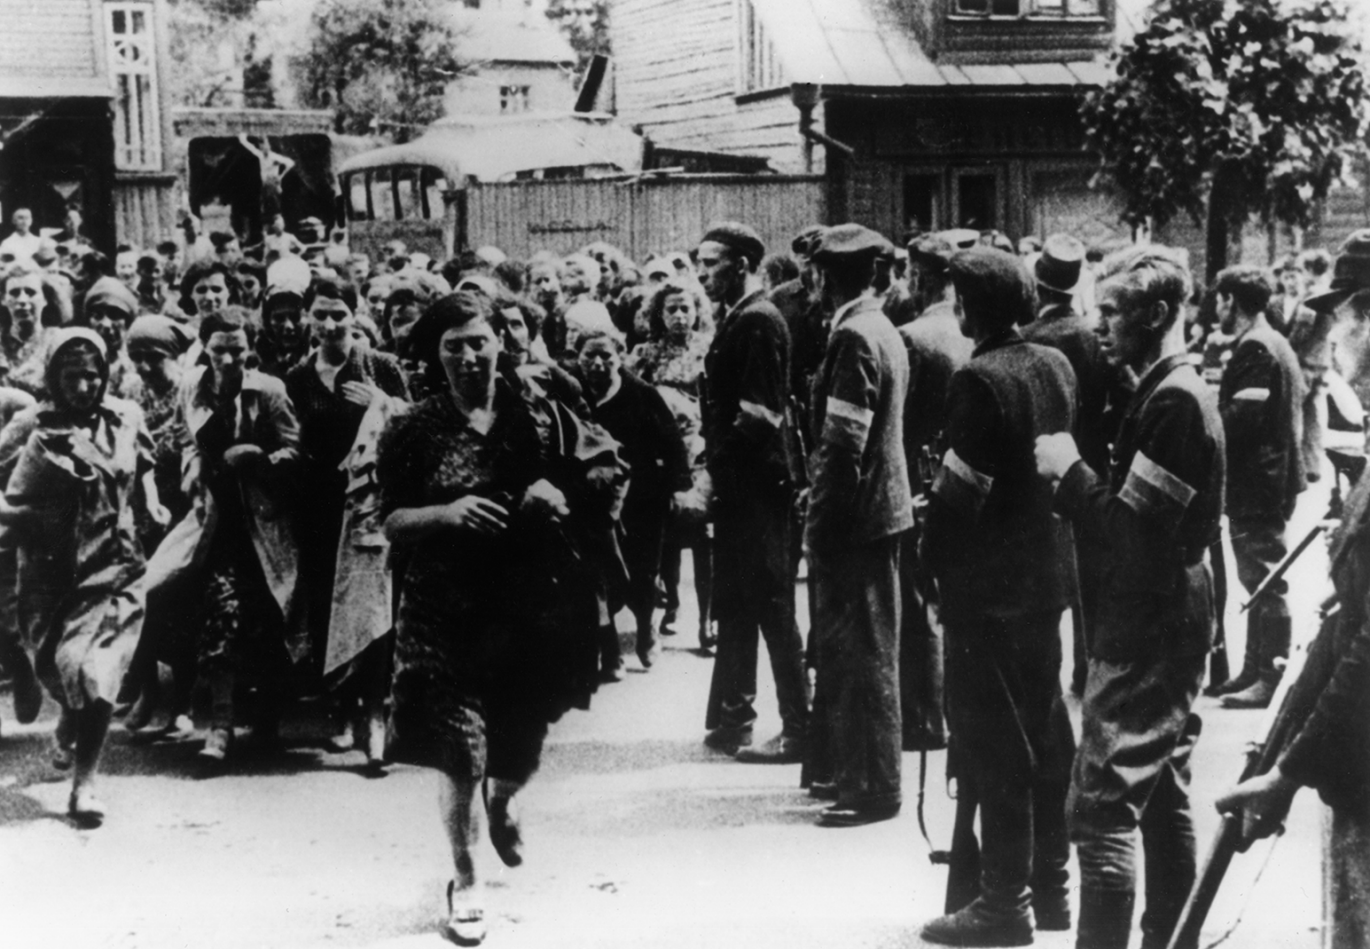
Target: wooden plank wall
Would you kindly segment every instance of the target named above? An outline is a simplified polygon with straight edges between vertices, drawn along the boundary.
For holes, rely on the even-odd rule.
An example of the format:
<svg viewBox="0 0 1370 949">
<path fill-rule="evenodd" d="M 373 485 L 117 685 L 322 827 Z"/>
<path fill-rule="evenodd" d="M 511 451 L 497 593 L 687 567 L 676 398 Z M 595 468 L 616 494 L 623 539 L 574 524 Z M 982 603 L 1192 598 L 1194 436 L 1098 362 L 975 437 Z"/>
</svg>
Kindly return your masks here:
<svg viewBox="0 0 1370 949">
<path fill-rule="evenodd" d="M 615 60 L 615 90 L 619 116 L 628 123 L 639 124 L 656 142 L 677 147 L 766 156 L 776 170 L 794 174 L 802 171 L 801 142 L 798 132 L 798 113 L 785 90 L 775 95 L 738 102 L 735 0 L 614 0 L 611 17 Z M 823 149 L 815 149 L 815 160 L 822 162 Z"/>
<path fill-rule="evenodd" d="M 116 182 L 113 191 L 115 215 L 116 240 L 120 243 L 127 243 L 137 248 L 153 247 L 159 241 L 176 238 L 176 201 L 173 181 L 161 178 L 124 180 Z"/>
<path fill-rule="evenodd" d="M 601 181 L 521 182 L 472 186 L 468 193 L 468 241 L 470 246 L 495 245 L 514 257 L 525 257 L 545 248 L 561 255 L 601 239 L 624 249 L 634 260 L 641 261 L 649 254 L 694 248 L 709 224 L 722 220 L 741 220 L 755 227 L 769 248 L 786 251 L 794 234 L 809 223 L 826 223 L 823 179 L 815 176 L 797 176 L 622 182 Z"/>
<path fill-rule="evenodd" d="M 0 0 L 0 68 L 0 75 L 82 78 L 98 75 L 93 17 L 90 0 Z"/>
</svg>

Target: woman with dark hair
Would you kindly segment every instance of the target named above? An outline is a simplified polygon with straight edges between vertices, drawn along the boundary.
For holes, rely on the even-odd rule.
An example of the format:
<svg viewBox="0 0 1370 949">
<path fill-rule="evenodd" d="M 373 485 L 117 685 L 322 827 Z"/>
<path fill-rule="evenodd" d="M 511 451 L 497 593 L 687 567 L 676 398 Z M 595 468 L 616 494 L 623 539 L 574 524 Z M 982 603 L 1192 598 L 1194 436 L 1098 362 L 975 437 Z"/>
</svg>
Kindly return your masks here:
<svg viewBox="0 0 1370 949">
<path fill-rule="evenodd" d="M 623 345 L 615 334 L 590 329 L 577 340 L 578 360 L 592 419 L 621 444 L 632 474 L 622 514 L 624 532 L 623 551 L 629 579 L 621 603 L 611 604 L 611 616 L 623 604 L 633 613 L 637 629 L 636 652 L 644 668 L 652 667 L 658 651 L 653 619 L 664 535 L 674 493 L 690 488 L 689 465 L 680 431 L 662 396 L 650 385 L 622 369 Z M 611 643 L 606 639 L 601 664 L 610 673 L 618 663 L 616 635 Z"/>
<path fill-rule="evenodd" d="M 627 358 L 627 368 L 662 394 L 677 423 L 690 462 L 693 485 L 690 491 L 676 497 L 663 545 L 660 573 L 666 601 L 660 628 L 662 635 L 672 635 L 680 604 L 679 593 L 682 551 L 691 548 L 699 615 L 700 647 L 709 648 L 713 643 L 710 619 L 712 580 L 712 562 L 708 526 L 703 515 L 709 492 L 709 479 L 704 467 L 700 399 L 705 360 L 712 338 L 704 327 L 707 300 L 694 284 L 672 277 L 658 286 L 648 305 L 651 340 L 635 347 Z"/>
<path fill-rule="evenodd" d="M 94 793 L 95 776 L 117 693 L 140 636 L 144 608 L 143 554 L 134 526 L 133 506 L 140 503 L 151 520 L 165 526 L 171 515 L 160 505 L 153 475 L 150 440 L 141 412 L 134 404 L 106 395 L 108 376 L 104 339 L 87 327 L 57 330 L 47 363 L 48 399 L 17 417 L 8 436 L 25 444 L 0 505 L 0 529 L 20 553 L 19 590 L 27 641 L 37 644 L 37 673 L 62 708 L 54 765 L 74 772 L 68 812 L 79 823 L 98 826 L 105 809 Z"/>
<path fill-rule="evenodd" d="M 521 836 L 512 801 L 537 767 L 548 722 L 586 697 L 570 695 L 558 616 L 549 616 L 547 605 L 561 596 L 559 575 L 549 553 L 564 548 L 563 531 L 574 517 L 563 491 L 546 477 L 562 478 L 548 459 L 527 406 L 497 368 L 503 345 L 492 323 L 493 306 L 483 295 L 463 290 L 435 301 L 416 326 L 409 344 L 423 368 L 430 396 L 390 422 L 381 438 L 377 468 L 385 533 L 394 547 L 400 595 L 387 758 L 436 770 L 439 774 L 440 808 L 454 859 L 455 877 L 448 890 L 449 914 L 442 935 L 459 945 L 477 945 L 485 936 L 483 888 L 474 853 L 481 822 L 474 803 L 479 789 L 485 796 L 492 844 L 510 867 L 522 862 Z"/>
<path fill-rule="evenodd" d="M 338 751 L 354 746 L 366 752 L 370 766 L 378 769 L 383 759 L 383 703 L 388 682 L 386 676 L 391 640 L 381 638 L 391 626 L 387 621 L 378 629 L 358 630 L 345 610 L 335 609 L 335 602 L 348 591 L 335 590 L 335 574 L 350 478 L 342 463 L 355 451 L 364 420 L 373 404 L 386 399 L 401 403 L 409 395 L 398 360 L 387 354 L 368 351 L 357 345 L 353 335 L 357 297 L 351 286 L 318 277 L 302 298 L 318 348 L 286 373 L 285 385 L 300 424 L 301 481 L 307 488 L 309 503 L 300 505 L 300 569 L 307 600 L 311 647 L 323 658 L 324 675 L 339 674 L 334 683 L 337 732 L 332 743 Z M 373 442 L 378 432 L 368 427 L 368 436 Z"/>
<path fill-rule="evenodd" d="M 188 544 L 200 553 L 193 561 L 204 565 L 207 581 L 197 663 L 201 677 L 209 686 L 213 714 L 201 756 L 208 762 L 222 764 L 234 744 L 234 689 L 243 680 L 256 680 L 258 701 L 252 738 L 260 745 L 271 746 L 277 737 L 281 680 L 288 661 L 284 624 L 293 618 L 297 573 L 297 554 L 287 487 L 298 457 L 299 429 L 289 398 L 281 381 L 246 367 L 255 337 L 255 321 L 242 307 L 231 306 L 209 312 L 200 322 L 199 335 L 207 363 L 189 370 L 182 388 L 182 412 L 186 425 L 183 486 L 195 501 L 184 524 L 195 534 Z"/>
<path fill-rule="evenodd" d="M 197 261 L 188 267 L 181 279 L 179 304 L 185 319 L 195 322 L 230 305 L 237 305 L 241 301 L 237 277 L 230 264 L 218 260 L 206 259 Z"/>
</svg>

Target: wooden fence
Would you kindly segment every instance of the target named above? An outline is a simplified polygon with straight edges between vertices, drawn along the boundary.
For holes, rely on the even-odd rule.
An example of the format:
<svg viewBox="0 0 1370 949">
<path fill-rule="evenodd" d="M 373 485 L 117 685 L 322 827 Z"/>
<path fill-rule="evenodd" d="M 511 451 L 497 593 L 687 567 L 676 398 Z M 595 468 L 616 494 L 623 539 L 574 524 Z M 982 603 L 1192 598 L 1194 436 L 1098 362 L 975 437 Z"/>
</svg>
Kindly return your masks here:
<svg viewBox="0 0 1370 949">
<path fill-rule="evenodd" d="M 514 257 L 526 258 L 539 249 L 564 254 L 598 240 L 623 248 L 637 262 L 651 254 L 694 248 L 710 223 L 727 219 L 745 222 L 757 230 L 769 250 L 788 251 L 792 236 L 809 223 L 826 223 L 825 182 L 821 176 L 752 176 L 684 176 L 654 179 L 538 181 L 471 185 L 467 190 L 466 243 L 471 247 L 494 245 Z"/>
</svg>

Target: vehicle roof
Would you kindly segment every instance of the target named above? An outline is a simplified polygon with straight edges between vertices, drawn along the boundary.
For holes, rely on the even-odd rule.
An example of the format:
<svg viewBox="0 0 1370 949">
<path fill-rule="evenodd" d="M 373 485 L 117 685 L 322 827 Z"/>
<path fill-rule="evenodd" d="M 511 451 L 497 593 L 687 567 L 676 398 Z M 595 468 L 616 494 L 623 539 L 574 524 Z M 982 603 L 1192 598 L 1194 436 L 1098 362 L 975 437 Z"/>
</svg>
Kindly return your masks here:
<svg viewBox="0 0 1370 949">
<path fill-rule="evenodd" d="M 642 138 L 604 113 L 556 113 L 528 113 L 512 116 L 451 116 L 438 121 L 414 141 L 398 145 L 387 146 L 351 157 L 338 168 L 339 175 L 396 164 L 438 167 L 453 185 L 460 187 L 465 180 L 494 181 L 521 172 L 550 168 L 607 165 L 623 171 L 641 170 Z"/>
</svg>

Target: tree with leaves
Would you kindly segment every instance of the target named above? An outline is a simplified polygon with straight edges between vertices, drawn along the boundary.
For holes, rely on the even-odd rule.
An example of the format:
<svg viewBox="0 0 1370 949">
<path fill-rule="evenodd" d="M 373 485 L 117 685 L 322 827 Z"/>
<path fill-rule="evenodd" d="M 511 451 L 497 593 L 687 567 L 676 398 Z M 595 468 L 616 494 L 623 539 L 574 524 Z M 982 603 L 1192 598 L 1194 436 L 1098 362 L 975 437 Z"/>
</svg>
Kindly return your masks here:
<svg viewBox="0 0 1370 949">
<path fill-rule="evenodd" d="M 168 0 L 171 87 L 177 105 L 193 107 L 217 107 L 238 105 L 271 106 L 275 101 L 262 101 L 263 94 L 270 100 L 269 61 L 255 59 L 258 0 Z M 263 69 L 268 75 L 264 88 L 261 76 Z"/>
<path fill-rule="evenodd" d="M 309 50 L 294 62 L 302 99 L 308 107 L 334 109 L 336 132 L 349 134 L 390 133 L 400 142 L 412 138 L 443 113 L 443 99 L 450 83 L 470 68 L 457 58 L 458 37 L 444 0 L 323 0 L 312 16 Z"/>
<path fill-rule="evenodd" d="M 609 27 L 610 5 L 609 0 L 549 0 L 546 11 L 548 18 L 557 24 L 576 53 L 578 72 L 582 77 L 594 54 L 610 54 L 610 40 Z"/>
<path fill-rule="evenodd" d="M 1114 55 L 1114 80 L 1087 98 L 1082 109 L 1088 144 L 1101 157 L 1101 170 L 1118 184 L 1125 199 L 1124 219 L 1133 226 L 1164 225 L 1182 211 L 1207 224 L 1207 271 L 1210 278 L 1227 264 L 1229 236 L 1254 216 L 1266 224 L 1309 225 L 1318 203 L 1339 178 L 1351 151 L 1361 146 L 1366 124 L 1366 80 L 1360 44 L 1348 22 L 1345 0 L 1158 0 L 1146 27 Z"/>
</svg>

